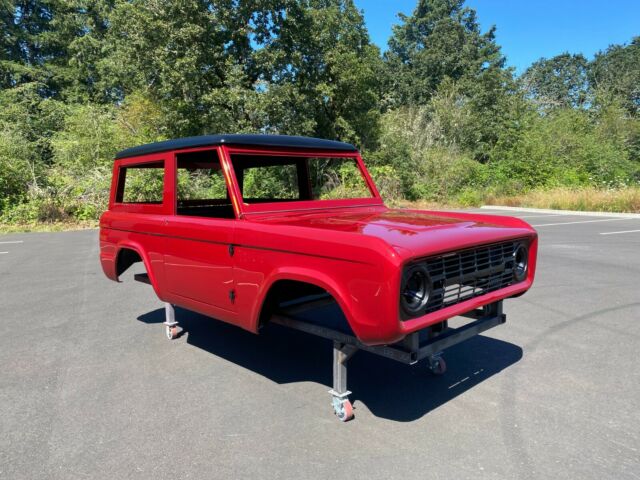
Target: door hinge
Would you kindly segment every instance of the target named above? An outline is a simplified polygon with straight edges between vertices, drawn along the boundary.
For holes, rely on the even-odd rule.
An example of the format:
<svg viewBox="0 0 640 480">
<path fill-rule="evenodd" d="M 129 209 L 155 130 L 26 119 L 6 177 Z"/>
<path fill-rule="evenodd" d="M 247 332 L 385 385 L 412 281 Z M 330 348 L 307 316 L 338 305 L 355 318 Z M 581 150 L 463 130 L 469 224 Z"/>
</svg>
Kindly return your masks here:
<svg viewBox="0 0 640 480">
<path fill-rule="evenodd" d="M 235 250 L 233 243 L 232 245 L 231 243 L 228 247 L 229 254 L 232 258 L 234 256 Z"/>
<path fill-rule="evenodd" d="M 234 291 L 233 289 L 229 291 L 229 298 L 232 304 L 236 302 L 235 301 L 236 296 L 235 289 Z"/>
</svg>

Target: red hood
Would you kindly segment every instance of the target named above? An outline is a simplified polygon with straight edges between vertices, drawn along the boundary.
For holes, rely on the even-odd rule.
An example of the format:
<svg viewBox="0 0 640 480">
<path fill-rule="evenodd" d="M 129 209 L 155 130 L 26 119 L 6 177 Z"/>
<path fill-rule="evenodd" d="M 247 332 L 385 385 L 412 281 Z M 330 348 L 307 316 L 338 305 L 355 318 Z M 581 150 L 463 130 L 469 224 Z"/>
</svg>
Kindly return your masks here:
<svg viewBox="0 0 640 480">
<path fill-rule="evenodd" d="M 510 217 L 451 212 L 442 212 L 407 210 L 398 210 L 382 208 L 364 208 L 356 210 L 343 210 L 319 213 L 310 213 L 264 218 L 256 221 L 275 224 L 354 233 L 380 238 L 395 248 L 401 256 L 418 256 L 463 248 L 470 246 L 535 235 L 535 231 L 524 221 Z"/>
</svg>

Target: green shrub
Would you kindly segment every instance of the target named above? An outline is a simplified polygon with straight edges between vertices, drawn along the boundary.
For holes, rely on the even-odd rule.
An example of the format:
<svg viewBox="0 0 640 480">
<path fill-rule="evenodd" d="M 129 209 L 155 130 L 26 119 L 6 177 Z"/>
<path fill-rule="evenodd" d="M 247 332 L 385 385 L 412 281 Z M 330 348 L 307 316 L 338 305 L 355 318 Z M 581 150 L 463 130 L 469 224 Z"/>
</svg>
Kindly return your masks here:
<svg viewBox="0 0 640 480">
<path fill-rule="evenodd" d="M 538 187 L 585 186 L 609 187 L 624 184 L 634 177 L 638 168 L 630 158 L 627 150 L 614 139 L 599 132 L 592 113 L 579 110 L 565 109 L 535 119 L 516 141 L 506 146 L 499 142 L 492 152 L 489 165 L 492 187 L 501 194 L 517 194 L 529 189 Z"/>
<path fill-rule="evenodd" d="M 401 184 L 398 173 L 392 165 L 372 165 L 368 170 L 378 189 L 381 196 L 385 201 L 394 202 L 399 200 L 404 197 Z"/>
<path fill-rule="evenodd" d="M 0 212 L 25 199 L 30 185 L 34 183 L 34 167 L 33 162 L 36 152 L 31 143 L 18 132 L 8 129 L 4 129 L 0 131 Z"/>
<path fill-rule="evenodd" d="M 455 203 L 461 206 L 466 207 L 475 207 L 480 206 L 484 203 L 485 193 L 482 189 L 478 188 L 465 188 L 458 193 L 454 199 Z"/>
</svg>

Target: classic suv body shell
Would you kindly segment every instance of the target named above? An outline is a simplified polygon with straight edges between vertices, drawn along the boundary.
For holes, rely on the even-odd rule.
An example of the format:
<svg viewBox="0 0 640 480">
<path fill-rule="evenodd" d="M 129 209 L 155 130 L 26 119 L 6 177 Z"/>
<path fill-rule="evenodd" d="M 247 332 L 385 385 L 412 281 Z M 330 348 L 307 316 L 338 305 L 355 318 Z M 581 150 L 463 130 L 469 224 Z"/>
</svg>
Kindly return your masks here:
<svg viewBox="0 0 640 480">
<path fill-rule="evenodd" d="M 408 334 L 486 304 L 524 292 L 531 286 L 535 273 L 537 238 L 535 231 L 522 220 L 507 217 L 458 213 L 445 213 L 388 209 L 383 203 L 357 152 L 339 154 L 354 156 L 373 192 L 373 198 L 364 200 L 331 200 L 296 202 L 295 211 L 272 205 L 243 205 L 230 160 L 230 153 L 245 152 L 265 154 L 336 155 L 336 151 L 220 146 L 178 151 L 217 150 L 235 211 L 236 219 L 175 216 L 175 150 L 116 160 L 109 210 L 101 217 L 100 258 L 104 272 L 110 279 L 117 280 L 117 257 L 123 248 L 138 252 L 143 261 L 156 294 L 161 300 L 185 307 L 256 332 L 264 302 L 272 286 L 280 280 L 300 281 L 318 286 L 331 294 L 341 308 L 353 332 L 364 343 L 371 345 L 393 343 Z M 400 283 L 404 265 L 416 259 L 473 246 L 523 238 L 529 238 L 529 268 L 525 281 L 410 320 L 402 321 L 399 314 Z M 159 205 L 120 205 L 115 202 L 118 167 L 160 160 L 165 162 L 164 201 Z"/>
</svg>

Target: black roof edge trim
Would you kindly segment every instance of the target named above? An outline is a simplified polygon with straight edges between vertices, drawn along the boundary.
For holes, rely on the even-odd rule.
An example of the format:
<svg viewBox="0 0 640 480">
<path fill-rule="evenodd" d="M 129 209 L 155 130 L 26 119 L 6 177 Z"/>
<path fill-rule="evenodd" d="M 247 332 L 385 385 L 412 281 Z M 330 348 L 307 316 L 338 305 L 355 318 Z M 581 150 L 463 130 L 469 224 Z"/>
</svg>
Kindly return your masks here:
<svg viewBox="0 0 640 480">
<path fill-rule="evenodd" d="M 117 153 L 115 158 L 120 159 L 175 150 L 222 145 L 273 147 L 280 147 L 310 149 L 333 150 L 337 151 L 356 152 L 356 147 L 350 144 L 337 141 L 298 136 L 248 134 L 216 134 L 182 138 L 141 145 L 123 150 Z"/>
</svg>

